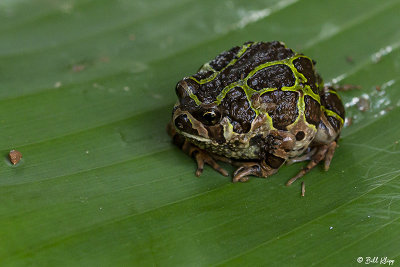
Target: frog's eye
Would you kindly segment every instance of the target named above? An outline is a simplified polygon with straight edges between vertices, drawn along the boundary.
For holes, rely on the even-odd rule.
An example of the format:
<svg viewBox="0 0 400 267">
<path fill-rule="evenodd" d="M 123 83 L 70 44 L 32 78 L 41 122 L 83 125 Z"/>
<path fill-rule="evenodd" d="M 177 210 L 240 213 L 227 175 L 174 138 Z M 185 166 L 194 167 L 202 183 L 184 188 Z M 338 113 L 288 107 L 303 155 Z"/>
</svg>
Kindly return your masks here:
<svg viewBox="0 0 400 267">
<path fill-rule="evenodd" d="M 218 110 L 210 110 L 203 113 L 202 117 L 206 125 L 214 125 L 218 122 L 220 118 L 220 114 Z"/>
</svg>

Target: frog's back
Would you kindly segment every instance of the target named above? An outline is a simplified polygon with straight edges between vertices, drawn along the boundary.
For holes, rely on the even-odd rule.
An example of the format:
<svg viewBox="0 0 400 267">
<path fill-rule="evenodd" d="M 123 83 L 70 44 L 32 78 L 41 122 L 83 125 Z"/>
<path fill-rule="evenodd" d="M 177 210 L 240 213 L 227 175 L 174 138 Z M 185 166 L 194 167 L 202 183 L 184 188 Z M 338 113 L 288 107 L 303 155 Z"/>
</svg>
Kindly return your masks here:
<svg viewBox="0 0 400 267">
<path fill-rule="evenodd" d="M 225 115 L 229 117 L 232 123 L 234 132 L 239 133 L 248 133 L 251 129 L 251 124 L 255 117 L 261 113 L 268 114 L 271 129 L 286 130 L 303 116 L 308 124 L 316 126 L 319 122 L 320 112 L 320 103 L 319 88 L 322 82 L 315 70 L 313 61 L 304 55 L 298 54 L 288 48 L 281 42 L 248 42 L 241 46 L 235 47 L 228 51 L 222 53 L 213 60 L 203 65 L 196 74 L 186 79 L 199 103 L 208 104 L 215 103 L 222 106 Z"/>
</svg>

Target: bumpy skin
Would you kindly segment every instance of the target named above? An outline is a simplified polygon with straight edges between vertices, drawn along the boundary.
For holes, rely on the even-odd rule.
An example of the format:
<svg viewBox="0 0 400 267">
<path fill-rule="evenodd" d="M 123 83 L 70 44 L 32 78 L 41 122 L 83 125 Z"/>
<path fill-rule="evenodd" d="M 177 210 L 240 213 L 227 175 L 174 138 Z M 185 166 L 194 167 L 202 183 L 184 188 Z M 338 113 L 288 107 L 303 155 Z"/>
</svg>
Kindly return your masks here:
<svg viewBox="0 0 400 267">
<path fill-rule="evenodd" d="M 288 48 L 281 42 L 248 42 L 222 53 L 211 61 L 203 65 L 197 73 L 192 76 L 183 78 L 176 86 L 176 93 L 179 99 L 174 108 L 171 122 L 167 128 L 175 143 L 191 156 L 195 157 L 198 164 L 197 176 L 201 174 L 205 162 L 223 174 L 228 175 L 215 161 L 223 160 L 239 167 L 234 174 L 234 181 L 246 181 L 249 175 L 267 177 L 273 174 L 285 163 L 310 160 L 309 165 L 288 182 L 288 186 L 296 179 L 304 175 L 321 161 L 325 159 L 325 170 L 329 167 L 344 120 L 345 111 L 339 96 L 333 87 L 324 87 L 322 80 L 315 70 L 313 60 Z"/>
</svg>

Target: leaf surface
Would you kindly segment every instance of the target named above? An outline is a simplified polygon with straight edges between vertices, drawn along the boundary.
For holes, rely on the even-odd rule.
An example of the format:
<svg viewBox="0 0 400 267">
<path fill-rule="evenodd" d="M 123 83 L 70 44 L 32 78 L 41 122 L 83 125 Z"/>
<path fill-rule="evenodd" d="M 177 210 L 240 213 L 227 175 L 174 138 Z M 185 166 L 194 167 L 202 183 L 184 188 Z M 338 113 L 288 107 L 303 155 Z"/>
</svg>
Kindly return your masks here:
<svg viewBox="0 0 400 267">
<path fill-rule="evenodd" d="M 163 1 L 54 0 L 3 0 L 0 4 L 0 145 L 4 161 L 0 169 L 0 265 L 109 265 L 124 264 L 173 266 L 204 265 L 283 265 L 310 266 L 359 265 L 356 258 L 379 257 L 400 261 L 400 143 L 400 19 L 400 1 L 347 0 L 327 1 L 310 0 L 204 1 L 183 0 Z M 249 40 L 281 40 L 297 51 L 303 52 L 317 61 L 317 68 L 326 82 L 360 85 L 361 89 L 341 93 L 351 125 L 345 127 L 329 172 L 317 168 L 305 177 L 306 197 L 300 198 L 300 181 L 287 188 L 283 184 L 298 171 L 302 164 L 287 165 L 269 179 L 251 179 L 248 183 L 236 184 L 207 167 L 200 179 L 194 176 L 195 162 L 171 144 L 165 130 L 175 100 L 174 86 L 179 79 L 195 72 L 199 66 L 221 52 Z M 18 165 L 12 167 L 6 156 L 11 149 L 18 149 L 24 156 Z M 233 167 L 223 165 L 232 173 Z"/>
</svg>

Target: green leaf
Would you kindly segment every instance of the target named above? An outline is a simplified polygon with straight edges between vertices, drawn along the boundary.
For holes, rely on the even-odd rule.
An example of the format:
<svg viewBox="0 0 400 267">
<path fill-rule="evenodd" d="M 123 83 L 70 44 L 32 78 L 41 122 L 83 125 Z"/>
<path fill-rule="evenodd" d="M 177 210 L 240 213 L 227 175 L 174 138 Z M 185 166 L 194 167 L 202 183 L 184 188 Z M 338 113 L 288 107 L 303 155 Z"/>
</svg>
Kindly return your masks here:
<svg viewBox="0 0 400 267">
<path fill-rule="evenodd" d="M 196 1 L 190 0 L 160 1 L 102 0 L 1 0 L 0 8 L 0 146 L 3 156 L 0 173 L 0 265 L 58 266 L 131 265 L 149 266 L 231 265 L 359 266 L 358 257 L 365 262 L 374 257 L 400 262 L 400 122 L 400 19 L 400 0 L 350 0 L 323 1 L 317 0 Z M 283 184 L 304 165 L 298 164 L 282 167 L 278 173 L 267 179 L 253 178 L 248 183 L 236 184 L 207 167 L 200 179 L 194 176 L 195 162 L 171 144 L 165 130 L 175 100 L 174 85 L 183 77 L 194 73 L 199 66 L 220 52 L 249 40 L 279 40 L 316 60 L 318 69 L 326 82 L 360 85 L 362 89 L 341 93 L 351 124 L 344 129 L 329 172 L 316 168 L 305 177 L 306 195 L 300 198 L 300 181 L 287 188 Z M 24 156 L 18 165 L 13 167 L 6 156 L 11 149 L 18 149 Z M 233 167 L 223 165 L 232 173 Z"/>
</svg>

